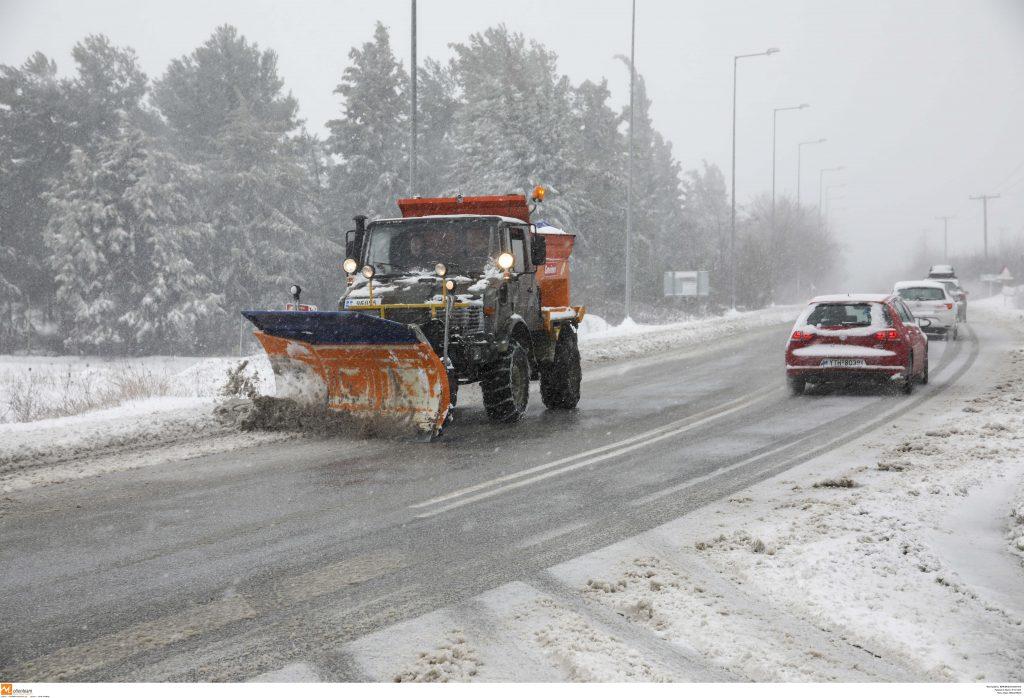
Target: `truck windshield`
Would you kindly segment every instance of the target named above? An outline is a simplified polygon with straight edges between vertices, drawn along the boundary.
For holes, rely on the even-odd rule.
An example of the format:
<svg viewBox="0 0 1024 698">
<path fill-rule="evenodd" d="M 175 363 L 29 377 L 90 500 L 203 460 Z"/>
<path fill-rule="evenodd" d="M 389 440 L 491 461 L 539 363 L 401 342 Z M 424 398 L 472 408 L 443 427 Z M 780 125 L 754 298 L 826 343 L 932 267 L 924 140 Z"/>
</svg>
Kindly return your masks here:
<svg viewBox="0 0 1024 698">
<path fill-rule="evenodd" d="M 368 244 L 365 262 L 382 274 L 432 271 L 435 263 L 442 262 L 455 274 L 481 274 L 489 260 L 500 254 L 499 220 L 484 218 L 429 219 L 412 218 L 376 222 L 368 228 Z"/>
</svg>

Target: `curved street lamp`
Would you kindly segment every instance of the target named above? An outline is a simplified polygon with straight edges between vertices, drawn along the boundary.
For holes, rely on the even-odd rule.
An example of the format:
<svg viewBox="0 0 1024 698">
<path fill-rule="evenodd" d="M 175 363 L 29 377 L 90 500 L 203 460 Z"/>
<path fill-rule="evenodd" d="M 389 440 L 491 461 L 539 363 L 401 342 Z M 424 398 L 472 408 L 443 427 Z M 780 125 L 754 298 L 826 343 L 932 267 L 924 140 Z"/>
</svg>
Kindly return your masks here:
<svg viewBox="0 0 1024 698">
<path fill-rule="evenodd" d="M 796 199 L 797 207 L 799 208 L 801 200 L 801 176 L 802 154 L 802 148 L 807 145 L 819 144 L 827 142 L 827 138 L 822 138 L 810 141 L 806 141 L 798 143 L 798 157 L 797 180 L 797 195 Z"/>
<path fill-rule="evenodd" d="M 730 246 L 731 272 L 731 308 L 736 309 L 737 286 L 735 246 L 736 230 L 736 199 L 735 190 L 736 168 L 736 118 L 737 96 L 737 83 L 738 63 L 740 59 L 772 55 L 779 52 L 778 48 L 773 47 L 761 52 L 734 55 L 733 103 L 732 118 L 732 139 L 731 206 Z"/>
<path fill-rule="evenodd" d="M 822 224 L 822 220 L 823 192 L 824 194 L 823 185 L 824 177 L 825 173 L 843 171 L 846 166 L 835 166 L 837 167 L 824 168 L 819 171 L 819 192 L 818 209 L 819 229 Z"/>
<path fill-rule="evenodd" d="M 776 108 L 773 110 L 772 131 L 772 220 L 774 226 L 775 215 L 776 193 L 776 130 L 777 114 L 781 111 L 802 110 L 810 107 L 808 103 L 804 103 L 795 106 Z"/>
</svg>

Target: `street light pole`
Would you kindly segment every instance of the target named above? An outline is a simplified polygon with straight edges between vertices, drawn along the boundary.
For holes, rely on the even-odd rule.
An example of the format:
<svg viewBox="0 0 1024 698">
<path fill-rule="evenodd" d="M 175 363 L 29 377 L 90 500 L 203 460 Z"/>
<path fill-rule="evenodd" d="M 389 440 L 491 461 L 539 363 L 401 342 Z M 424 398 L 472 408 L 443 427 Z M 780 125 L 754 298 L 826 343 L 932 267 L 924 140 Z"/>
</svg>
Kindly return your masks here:
<svg viewBox="0 0 1024 698">
<path fill-rule="evenodd" d="M 1001 198 L 999 193 L 994 195 L 984 195 L 970 196 L 969 199 L 974 200 L 981 200 L 983 205 L 983 233 L 984 255 L 984 260 L 988 262 L 988 245 L 987 222 L 987 203 L 989 199 Z"/>
<path fill-rule="evenodd" d="M 828 215 L 831 209 L 830 205 L 831 199 L 830 193 L 832 189 L 842 188 L 846 186 L 845 183 L 830 185 L 825 188 L 824 201 L 824 206 L 823 219 L 826 226 L 828 222 Z"/>
<path fill-rule="evenodd" d="M 809 104 L 804 103 L 796 106 L 777 108 L 773 109 L 772 136 L 772 223 L 774 228 L 776 201 L 776 129 L 777 115 L 779 111 L 800 110 L 809 108 Z"/>
<path fill-rule="evenodd" d="M 418 108 L 417 99 L 417 13 L 416 0 L 411 0 L 411 48 L 410 71 L 410 96 L 411 100 L 410 109 L 409 195 L 416 196 L 417 190 L 416 180 L 417 176 L 417 113 Z"/>
<path fill-rule="evenodd" d="M 765 51 L 748 54 L 734 55 L 733 97 L 732 126 L 731 188 L 731 222 L 730 231 L 731 291 L 731 306 L 735 310 L 737 297 L 737 270 L 735 249 L 736 229 L 736 193 L 735 189 L 736 173 L 736 128 L 737 106 L 737 83 L 738 63 L 739 59 L 771 55 L 780 51 L 778 48 L 770 48 Z"/>
<path fill-rule="evenodd" d="M 836 167 L 826 168 L 820 170 L 819 177 L 819 191 L 818 208 L 819 230 L 822 226 L 822 208 L 823 204 L 822 200 L 823 194 L 823 184 L 824 174 L 827 172 L 841 171 L 845 169 L 845 166 L 840 166 Z"/>
<path fill-rule="evenodd" d="M 632 279 L 631 270 L 633 178 L 634 132 L 635 111 L 634 107 L 635 83 L 635 36 L 636 0 L 632 0 L 631 29 L 630 64 L 629 130 L 628 147 L 627 204 L 626 218 L 625 291 L 625 318 L 631 318 L 632 290 Z"/>
<path fill-rule="evenodd" d="M 798 143 L 798 157 L 797 180 L 797 192 L 796 201 L 797 207 L 799 210 L 801 199 L 801 178 L 802 156 L 802 148 L 807 145 L 820 144 L 828 140 L 824 138 L 813 140 L 814 141 L 806 141 Z"/>
<path fill-rule="evenodd" d="M 942 220 L 944 224 L 944 261 L 948 263 L 949 262 L 948 247 L 948 221 L 956 216 L 940 216 L 935 219 L 938 220 Z"/>
</svg>

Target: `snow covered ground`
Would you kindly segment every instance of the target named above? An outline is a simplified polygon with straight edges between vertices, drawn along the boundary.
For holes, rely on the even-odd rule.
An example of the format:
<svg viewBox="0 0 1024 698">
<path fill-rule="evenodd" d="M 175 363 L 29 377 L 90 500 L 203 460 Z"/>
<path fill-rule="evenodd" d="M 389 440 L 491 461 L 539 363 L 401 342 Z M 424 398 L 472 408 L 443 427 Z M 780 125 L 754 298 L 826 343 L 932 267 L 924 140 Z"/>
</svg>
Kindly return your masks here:
<svg viewBox="0 0 1024 698">
<path fill-rule="evenodd" d="M 641 325 L 629 319 L 617 326 L 611 326 L 602 318 L 592 315 L 586 315 L 581 323 L 579 338 L 581 356 L 585 362 L 596 363 L 646 355 L 701 345 L 710 341 L 782 323 L 793 323 L 804 306 L 774 306 L 760 310 L 744 312 L 729 311 L 723 315 L 663 325 Z"/>
<path fill-rule="evenodd" d="M 948 389 L 889 426 L 663 526 L 463 602 L 357 640 L 346 648 L 367 675 L 379 680 L 424 681 L 564 680 L 919 681 L 1024 681 L 1024 382 L 1024 314 L 985 301 L 972 304 L 972 323 L 986 349 L 970 371 Z"/>
<path fill-rule="evenodd" d="M 238 358 L 153 357 L 136 359 L 106 360 L 93 357 L 4 357 L 0 357 L 0 442 L 0 492 L 116 470 L 123 470 L 286 438 L 285 434 L 239 434 L 213 417 L 229 369 L 238 365 Z M 248 357 L 248 370 L 272 390 L 273 376 L 265 356 Z M 47 416 L 29 421 L 16 421 L 15 406 L 28 413 L 22 416 Z"/>
<path fill-rule="evenodd" d="M 285 433 L 239 433 L 213 416 L 229 369 L 247 360 L 246 373 L 256 378 L 261 394 L 274 395 L 274 376 L 264 354 L 245 357 L 154 357 L 131 359 L 104 359 L 93 357 L 38 357 L 0 356 L 0 491 L 157 463 L 297 436 Z M 799 311 L 794 307 L 781 307 L 665 325 L 639 325 L 628 322 L 614 328 L 597 316 L 587 316 L 581 329 L 580 350 L 585 363 L 592 364 L 696 346 L 715 338 L 792 320 Z M 479 405 L 478 395 L 471 389 L 462 391 L 460 402 L 464 405 Z"/>
</svg>

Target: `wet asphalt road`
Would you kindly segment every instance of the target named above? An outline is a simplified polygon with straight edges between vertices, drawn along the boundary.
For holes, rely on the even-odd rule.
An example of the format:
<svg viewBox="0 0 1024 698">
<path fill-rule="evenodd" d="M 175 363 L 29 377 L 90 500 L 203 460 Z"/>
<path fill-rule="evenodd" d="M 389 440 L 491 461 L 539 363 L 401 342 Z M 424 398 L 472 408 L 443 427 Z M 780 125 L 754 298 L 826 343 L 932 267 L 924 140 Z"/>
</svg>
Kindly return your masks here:
<svg viewBox="0 0 1024 698">
<path fill-rule="evenodd" d="M 456 423 L 440 443 L 310 438 L 27 490 L 11 495 L 0 514 L 0 675 L 9 680 L 243 680 L 297 661 L 312 662 L 327 681 L 362 678 L 342 649 L 345 642 L 397 621 L 436 609 L 659 525 L 843 443 L 928 399 L 967 369 L 980 348 L 971 330 L 958 343 L 931 342 L 931 382 L 908 397 L 884 390 L 850 389 L 792 397 L 785 391 L 782 350 L 788 327 L 779 326 L 694 350 L 637 361 L 585 368 L 584 398 L 575 413 L 547 413 L 534 392 L 528 416 L 516 426 L 491 426 L 467 387 Z"/>
</svg>

